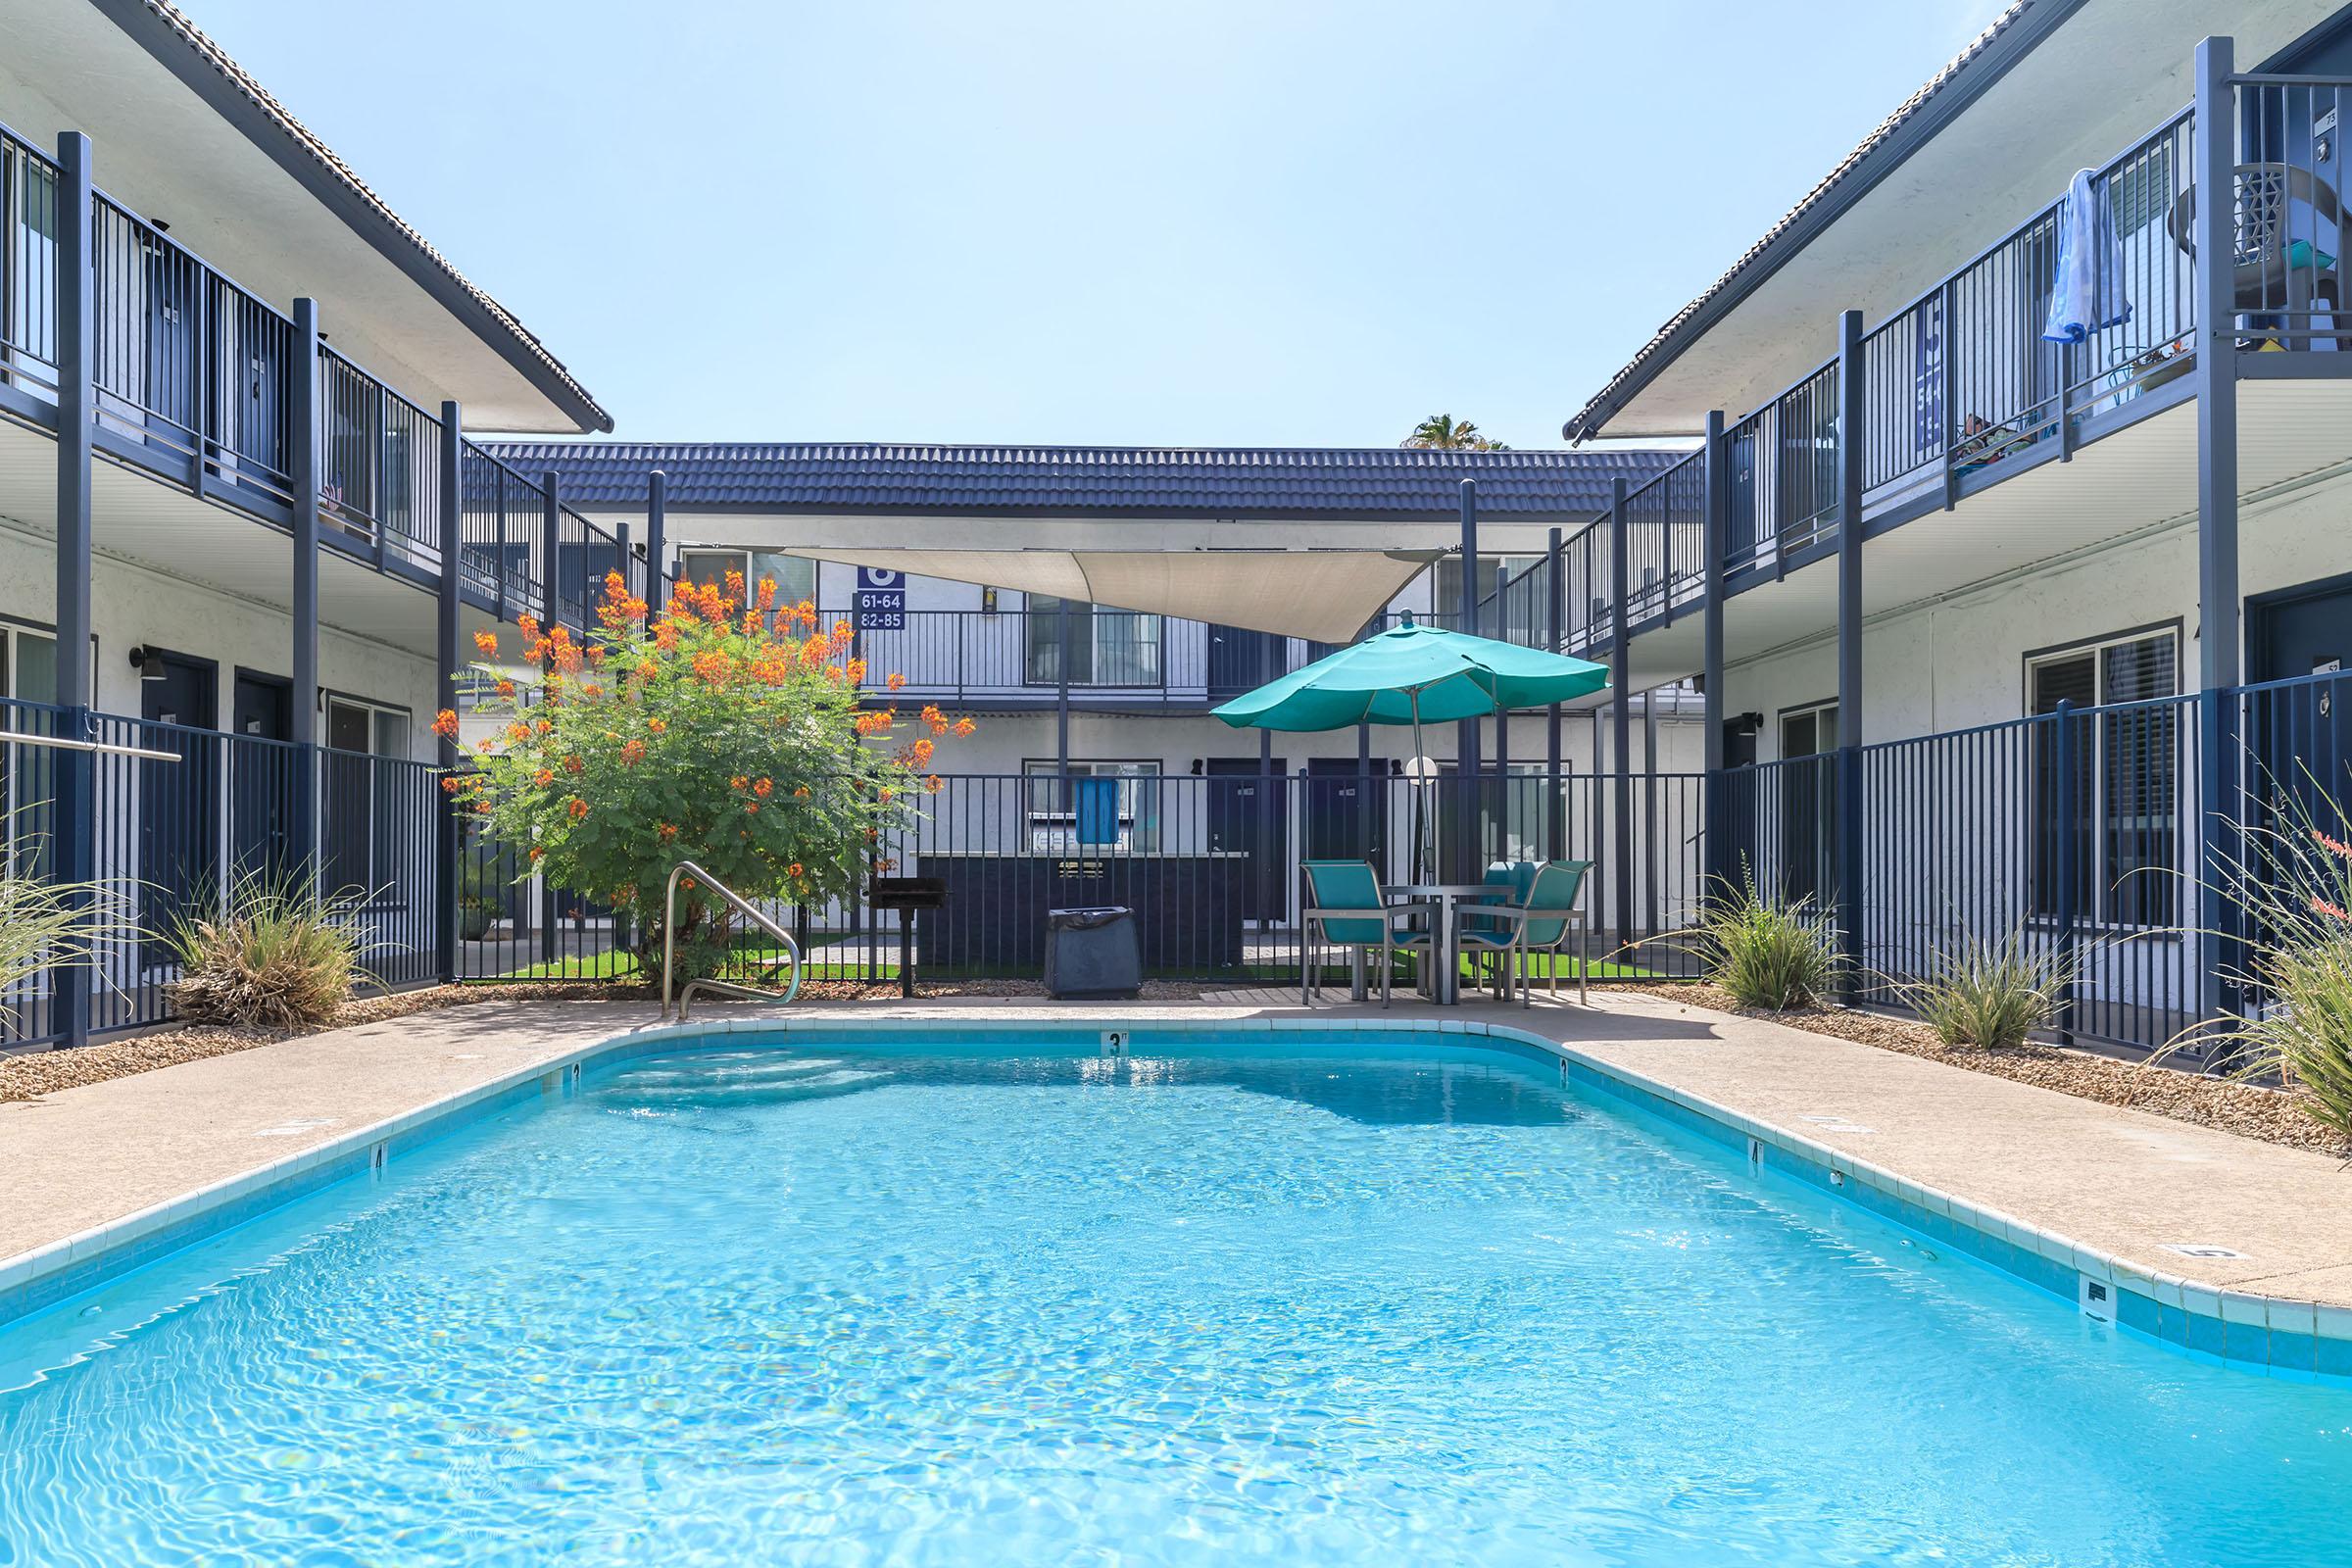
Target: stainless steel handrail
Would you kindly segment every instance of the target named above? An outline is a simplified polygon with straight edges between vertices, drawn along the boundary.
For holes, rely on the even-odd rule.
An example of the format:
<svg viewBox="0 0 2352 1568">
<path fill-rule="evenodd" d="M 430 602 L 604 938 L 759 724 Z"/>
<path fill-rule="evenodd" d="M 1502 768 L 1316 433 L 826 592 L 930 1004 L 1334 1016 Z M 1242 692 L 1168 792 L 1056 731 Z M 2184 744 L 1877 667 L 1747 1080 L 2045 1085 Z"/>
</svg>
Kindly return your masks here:
<svg viewBox="0 0 2352 1568">
<path fill-rule="evenodd" d="M 673 869 L 666 882 L 664 904 L 662 1019 L 670 1019 L 674 958 L 675 896 L 680 877 L 690 874 L 730 907 L 752 921 L 782 944 L 791 963 L 790 980 L 780 1000 L 789 1004 L 795 998 L 802 978 L 803 958 L 794 936 L 693 861 L 682 859 Z M 775 992 L 709 978 L 695 978 L 677 990 L 676 1017 L 686 1022 L 691 997 L 698 989 L 710 994 L 750 1000 L 775 1000 Z"/>
</svg>

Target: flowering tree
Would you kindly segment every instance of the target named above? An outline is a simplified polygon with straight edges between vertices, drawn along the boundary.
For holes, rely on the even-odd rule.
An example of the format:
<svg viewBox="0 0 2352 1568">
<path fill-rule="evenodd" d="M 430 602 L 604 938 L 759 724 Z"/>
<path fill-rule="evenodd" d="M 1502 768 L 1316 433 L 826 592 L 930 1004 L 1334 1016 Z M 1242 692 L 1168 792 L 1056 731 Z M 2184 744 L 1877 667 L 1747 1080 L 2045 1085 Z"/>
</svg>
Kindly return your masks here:
<svg viewBox="0 0 2352 1568">
<path fill-rule="evenodd" d="M 660 962 L 664 884 L 680 859 L 693 859 L 745 898 L 818 903 L 856 889 L 873 866 L 882 837 L 913 820 L 916 797 L 940 787 L 931 769 L 937 741 L 974 728 L 928 706 L 910 722 L 893 709 L 861 709 L 862 661 L 853 657 L 849 622 L 822 629 L 812 603 L 778 607 L 772 581 L 751 590 L 732 572 L 724 588 L 680 583 L 657 617 L 615 572 L 607 578 L 597 625 L 584 642 L 523 616 L 521 658 L 539 673 L 520 688 L 502 670 L 496 634 L 477 632 L 478 674 L 495 694 L 485 710 L 506 720 L 502 736 L 477 743 L 476 767 L 443 782 L 503 843 L 527 847 L 529 865 L 556 886 L 636 911 L 642 971 Z M 697 898 L 690 881 L 681 887 L 676 947 L 682 975 L 710 974 L 724 961 L 734 925 L 725 906 Z M 434 727 L 455 736 L 457 713 L 443 710 Z"/>
</svg>

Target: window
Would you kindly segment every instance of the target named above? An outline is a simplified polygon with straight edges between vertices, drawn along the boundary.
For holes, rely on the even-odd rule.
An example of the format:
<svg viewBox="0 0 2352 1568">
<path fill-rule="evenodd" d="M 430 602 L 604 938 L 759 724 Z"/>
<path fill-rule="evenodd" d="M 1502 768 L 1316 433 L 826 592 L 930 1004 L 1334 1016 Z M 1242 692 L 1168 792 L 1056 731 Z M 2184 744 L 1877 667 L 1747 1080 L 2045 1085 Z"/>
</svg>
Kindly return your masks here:
<svg viewBox="0 0 2352 1568">
<path fill-rule="evenodd" d="M 2031 851 L 2031 897 L 2033 912 L 2049 918 L 2059 913 L 2061 855 L 2072 852 L 2072 904 L 2080 918 L 2124 927 L 2165 926 L 2177 920 L 2179 712 L 2170 700 L 2178 690 L 2178 632 L 2167 628 L 2028 657 L 2028 705 L 2033 715 L 2053 714 L 2062 701 L 2083 711 L 2062 739 L 2054 723 L 2036 726 L 2030 740 L 2034 820 Z"/>
<path fill-rule="evenodd" d="M 1030 760 L 1023 761 L 1029 849 L 1046 853 L 1115 849 L 1139 853 L 1154 853 L 1160 848 L 1160 762 L 1073 760 L 1068 765 L 1069 784 L 1064 785 L 1061 766 L 1055 760 Z"/>
<path fill-rule="evenodd" d="M 1069 606 L 1070 685 L 1100 687 L 1144 687 L 1161 684 L 1163 622 L 1161 615 L 1113 610 L 1073 602 Z M 1031 593 L 1026 600 L 1024 683 L 1034 685 L 1058 685 L 1061 627 L 1060 600 Z"/>
<path fill-rule="evenodd" d="M 685 549 L 680 552 L 677 577 L 698 586 L 726 587 L 726 574 L 731 571 L 741 574 L 751 590 L 762 579 L 776 583 L 778 603 L 795 604 L 816 598 L 816 561 L 768 552 L 713 549 Z"/>
</svg>

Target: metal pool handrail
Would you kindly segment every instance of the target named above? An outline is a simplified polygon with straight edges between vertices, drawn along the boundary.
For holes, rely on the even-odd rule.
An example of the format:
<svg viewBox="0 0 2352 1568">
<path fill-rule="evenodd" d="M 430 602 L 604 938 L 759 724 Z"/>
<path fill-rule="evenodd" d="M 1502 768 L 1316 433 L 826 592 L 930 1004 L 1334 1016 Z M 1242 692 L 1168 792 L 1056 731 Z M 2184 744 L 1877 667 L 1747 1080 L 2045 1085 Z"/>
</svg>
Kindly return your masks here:
<svg viewBox="0 0 2352 1568">
<path fill-rule="evenodd" d="M 782 945 L 791 964 L 790 979 L 780 999 L 788 1004 L 795 999 L 802 976 L 803 959 L 797 943 L 789 932 L 691 860 L 680 860 L 667 878 L 664 902 L 662 1019 L 666 1022 L 671 1014 L 671 994 L 674 964 L 675 896 L 680 878 L 689 873 L 734 910 L 751 920 Z M 679 1021 L 686 1021 L 690 1002 L 697 989 L 715 995 L 761 1001 L 775 999 L 773 991 L 709 978 L 689 980 L 677 993 L 676 1014 Z"/>
</svg>

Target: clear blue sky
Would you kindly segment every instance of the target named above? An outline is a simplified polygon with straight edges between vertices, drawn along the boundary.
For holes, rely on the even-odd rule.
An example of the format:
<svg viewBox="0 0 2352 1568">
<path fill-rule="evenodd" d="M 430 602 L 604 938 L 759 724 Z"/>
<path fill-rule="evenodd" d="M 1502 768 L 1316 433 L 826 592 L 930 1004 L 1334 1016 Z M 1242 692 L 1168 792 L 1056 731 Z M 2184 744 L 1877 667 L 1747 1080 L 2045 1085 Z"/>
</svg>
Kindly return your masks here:
<svg viewBox="0 0 2352 1568">
<path fill-rule="evenodd" d="M 1658 0 L 1439 7 L 1276 0 L 857 0 L 818 6 L 796 0 L 405 0 L 395 8 L 305 0 L 182 0 L 189 13 L 472 277 L 517 313 L 612 411 L 624 438 L 1388 445 L 1426 413 L 1448 411 L 1518 446 L 1556 446 L 1563 417 L 1997 11 L 1999 0 Z"/>
</svg>

